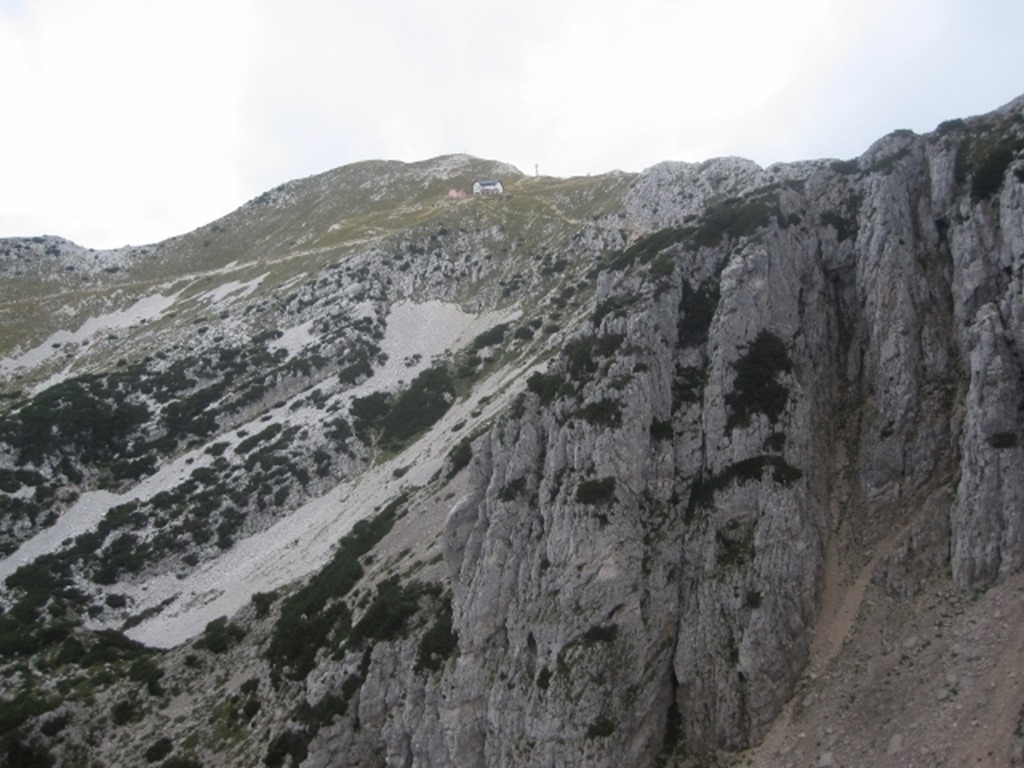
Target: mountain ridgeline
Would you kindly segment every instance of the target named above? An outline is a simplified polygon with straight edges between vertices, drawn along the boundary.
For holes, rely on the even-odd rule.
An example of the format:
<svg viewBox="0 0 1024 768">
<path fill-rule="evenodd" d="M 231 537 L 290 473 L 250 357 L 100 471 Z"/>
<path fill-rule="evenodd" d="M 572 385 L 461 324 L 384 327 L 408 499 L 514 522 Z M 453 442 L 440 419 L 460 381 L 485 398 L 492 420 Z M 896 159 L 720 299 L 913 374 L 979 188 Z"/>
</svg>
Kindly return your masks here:
<svg viewBox="0 0 1024 768">
<path fill-rule="evenodd" d="M 1011 764 L 1024 744 L 1020 589 L 1024 589 L 1024 99 L 985 116 L 945 122 L 927 136 L 897 130 L 856 158 L 769 166 L 730 157 L 571 180 L 524 176 L 510 166 L 457 155 L 418 163 L 364 162 L 279 186 L 211 225 L 159 244 L 96 252 L 55 237 L 0 240 L 0 580 L 0 764 L 15 766 L 475 766 L 918 765 Z M 504 195 L 465 196 L 477 179 L 501 179 Z"/>
</svg>

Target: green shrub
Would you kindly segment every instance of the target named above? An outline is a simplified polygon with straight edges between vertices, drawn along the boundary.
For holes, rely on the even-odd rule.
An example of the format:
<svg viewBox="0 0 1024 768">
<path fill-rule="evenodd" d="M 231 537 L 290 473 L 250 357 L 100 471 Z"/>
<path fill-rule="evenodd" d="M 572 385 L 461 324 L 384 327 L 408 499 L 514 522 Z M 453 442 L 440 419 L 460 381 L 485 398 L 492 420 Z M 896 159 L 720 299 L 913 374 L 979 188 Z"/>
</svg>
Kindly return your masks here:
<svg viewBox="0 0 1024 768">
<path fill-rule="evenodd" d="M 832 227 L 836 230 L 838 242 L 842 242 L 848 239 L 855 240 L 858 232 L 858 223 L 855 217 L 851 216 L 845 216 L 837 212 L 829 211 L 821 214 L 820 220 L 823 225 Z"/>
<path fill-rule="evenodd" d="M 52 737 L 64 730 L 70 721 L 70 716 L 66 713 L 62 713 L 43 722 L 40 726 L 40 732 L 49 737 Z"/>
<path fill-rule="evenodd" d="M 160 684 L 160 680 L 164 675 L 164 671 L 149 658 L 144 657 L 134 662 L 129 669 L 129 679 L 135 682 L 145 683 L 149 694 L 155 696 L 162 696 L 164 692 Z"/>
<path fill-rule="evenodd" d="M 514 333 L 515 338 L 527 341 L 534 339 L 534 330 L 527 326 L 518 327 Z"/>
<path fill-rule="evenodd" d="M 228 621 L 227 617 L 221 617 L 208 623 L 202 635 L 193 643 L 193 647 L 208 650 L 215 654 L 220 654 L 225 652 L 232 646 L 238 643 L 245 636 L 245 630 L 240 626 Z"/>
<path fill-rule="evenodd" d="M 358 622 L 353 626 L 349 636 L 350 643 L 358 643 L 365 639 L 380 641 L 393 640 L 400 636 L 404 630 L 407 620 L 418 610 L 418 600 L 423 588 L 417 581 L 405 586 L 401 585 L 396 577 L 383 580 L 378 585 L 374 599 Z"/>
<path fill-rule="evenodd" d="M 743 527 L 736 521 L 730 521 L 725 530 L 716 531 L 716 540 L 718 545 L 717 564 L 723 567 L 737 567 L 753 561 L 755 554 L 754 537 L 755 531 L 753 525 Z"/>
<path fill-rule="evenodd" d="M 121 726 L 140 718 L 142 714 L 134 700 L 127 699 L 116 702 L 111 709 L 111 720 L 116 725 Z"/>
<path fill-rule="evenodd" d="M 650 261 L 663 251 L 671 246 L 687 240 L 693 232 L 693 228 L 685 227 L 681 228 L 669 228 L 652 233 L 639 239 L 623 251 L 613 254 L 606 263 L 606 268 L 616 270 L 624 269 L 638 261 L 645 263 Z"/>
<path fill-rule="evenodd" d="M 452 610 L 451 595 L 447 595 L 431 626 L 422 637 L 417 649 L 416 671 L 436 671 L 441 669 L 447 660 L 458 652 L 458 635 L 453 631 L 452 622 Z"/>
<path fill-rule="evenodd" d="M 859 162 L 855 159 L 849 160 L 835 160 L 830 163 L 830 168 L 835 172 L 844 175 L 849 175 L 857 173 L 859 170 Z"/>
<path fill-rule="evenodd" d="M 649 428 L 649 432 L 652 439 L 657 440 L 671 440 L 674 435 L 674 429 L 671 419 L 667 420 L 663 420 L 653 419 Z"/>
<path fill-rule="evenodd" d="M 572 386 L 562 376 L 553 373 L 549 374 L 535 372 L 527 379 L 527 389 L 538 396 L 542 405 L 548 405 L 561 395 L 566 395 L 572 393 Z"/>
<path fill-rule="evenodd" d="M 624 338 L 621 334 L 611 334 L 603 336 L 586 336 L 572 340 L 566 345 L 565 353 L 569 377 L 576 382 L 583 383 L 599 370 L 601 359 L 615 354 L 620 347 Z"/>
<path fill-rule="evenodd" d="M 369 378 L 373 373 L 372 365 L 365 359 L 361 359 L 342 368 L 337 375 L 339 382 L 343 384 L 354 384 L 363 378 Z"/>
<path fill-rule="evenodd" d="M 499 324 L 484 332 L 475 337 L 470 346 L 474 350 L 479 350 L 502 342 L 508 329 L 508 324 Z"/>
<path fill-rule="evenodd" d="M 269 745 L 263 763 L 270 768 L 281 768 L 286 758 L 290 757 L 292 761 L 290 765 L 299 766 L 308 756 L 309 735 L 298 731 L 286 730 L 277 736 Z"/>
<path fill-rule="evenodd" d="M 506 483 L 498 492 L 497 496 L 499 500 L 507 502 L 513 501 L 523 494 L 526 489 L 526 477 L 520 477 Z"/>
<path fill-rule="evenodd" d="M 744 354 L 734 365 L 736 373 L 733 392 L 726 395 L 726 404 L 729 410 L 726 428 L 730 429 L 736 426 L 748 427 L 753 414 L 760 413 L 766 415 L 772 423 L 777 422 L 788 402 L 789 390 L 778 381 L 779 374 L 791 372 L 792 366 L 785 345 L 779 337 L 766 330 L 762 330 Z"/>
<path fill-rule="evenodd" d="M 802 477 L 802 472 L 785 461 L 782 457 L 774 455 L 760 455 L 737 462 L 715 474 L 707 475 L 703 474 L 696 477 L 692 484 L 686 511 L 686 521 L 692 521 L 697 509 L 712 507 L 716 492 L 724 489 L 734 482 L 741 484 L 762 479 L 765 470 L 770 469 L 772 473 L 772 481 L 787 488 Z"/>
<path fill-rule="evenodd" d="M 779 215 L 778 201 L 767 192 L 760 192 L 747 197 L 730 199 L 708 208 L 693 233 L 693 240 L 698 246 L 710 247 L 718 245 L 725 237 L 735 238 L 750 235 L 759 229 L 766 226 Z"/>
<path fill-rule="evenodd" d="M 622 425 L 622 405 L 617 401 L 606 398 L 583 406 L 576 413 L 589 423 L 617 428 Z"/>
<path fill-rule="evenodd" d="M 159 768 L 203 768 L 202 763 L 197 759 L 193 757 L 183 756 L 175 756 L 168 758 Z"/>
<path fill-rule="evenodd" d="M 277 598 L 276 592 L 267 593 L 257 592 L 252 595 L 251 599 L 255 610 L 256 616 L 260 618 L 264 617 L 269 613 L 269 609 Z"/>
<path fill-rule="evenodd" d="M 56 763 L 56 759 L 44 745 L 31 743 L 27 744 L 22 742 L 19 738 L 13 738 L 3 746 L 6 759 L 2 764 L 8 768 L 52 768 Z"/>
<path fill-rule="evenodd" d="M 460 441 L 450 452 L 448 456 L 448 461 L 449 465 L 447 477 L 451 478 L 470 463 L 472 456 L 471 438 L 467 437 Z"/>
<path fill-rule="evenodd" d="M 1016 447 L 1019 443 L 1019 438 L 1017 432 L 1007 431 L 992 434 L 987 438 L 987 442 L 993 449 L 1006 449 Z"/>
<path fill-rule="evenodd" d="M 720 297 L 720 287 L 717 279 L 710 279 L 703 282 L 694 290 L 686 280 L 682 281 L 679 305 L 679 319 L 677 323 L 677 347 L 682 348 L 707 343 L 709 331 Z"/>
<path fill-rule="evenodd" d="M 280 423 L 272 423 L 260 432 L 241 441 L 235 446 L 235 452 L 242 455 L 250 452 L 258 445 L 263 442 L 268 442 L 278 435 L 282 431 L 283 427 Z"/>
<path fill-rule="evenodd" d="M 612 735 L 616 730 L 616 723 L 605 715 L 601 715 L 589 726 L 586 736 L 589 739 L 604 738 Z"/>
<path fill-rule="evenodd" d="M 545 666 L 539 672 L 536 679 L 536 684 L 539 689 L 543 690 L 547 690 L 550 684 L 552 674 L 549 668 Z"/>
<path fill-rule="evenodd" d="M 447 412 L 454 400 L 456 392 L 454 383 L 446 367 L 440 366 L 424 370 L 413 379 L 408 388 L 398 395 L 382 423 L 382 441 L 386 446 L 396 449 L 405 443 L 409 439 L 433 425 Z"/>
<path fill-rule="evenodd" d="M 583 481 L 577 488 L 575 496 L 576 500 L 583 504 L 593 505 L 610 503 L 614 498 L 616 483 L 615 477 L 611 476 L 600 479 Z"/>
<path fill-rule="evenodd" d="M 374 432 L 379 430 L 390 409 L 392 396 L 386 392 L 376 392 L 363 397 L 354 398 L 350 406 L 350 410 L 356 435 L 364 442 L 368 442 Z"/>
<path fill-rule="evenodd" d="M 1015 155 L 1013 147 L 1008 144 L 998 144 L 990 149 L 979 162 L 972 177 L 971 188 L 972 196 L 977 200 L 985 200 L 996 194 L 1002 186 L 1006 169 L 1013 160 Z"/>
<path fill-rule="evenodd" d="M 597 625 L 593 626 L 584 633 L 581 641 L 587 644 L 604 643 L 609 643 L 614 641 L 618 632 L 618 626 L 614 624 L 609 625 Z"/>
<path fill-rule="evenodd" d="M 161 737 L 147 748 L 144 754 L 146 761 L 150 763 L 160 761 L 173 751 L 173 742 L 167 737 Z"/>
<path fill-rule="evenodd" d="M 374 517 L 357 522 L 350 533 L 342 538 L 332 559 L 305 586 L 283 601 L 280 615 L 275 625 L 266 655 L 276 673 L 289 666 L 289 677 L 295 680 L 303 680 L 314 667 L 319 650 L 333 633 L 346 632 L 350 626 L 351 614 L 346 604 L 341 600 L 355 585 L 364 573 L 357 559 L 368 552 L 384 537 L 394 524 L 399 509 L 405 504 L 407 498 L 404 494 L 395 499 Z"/>
</svg>

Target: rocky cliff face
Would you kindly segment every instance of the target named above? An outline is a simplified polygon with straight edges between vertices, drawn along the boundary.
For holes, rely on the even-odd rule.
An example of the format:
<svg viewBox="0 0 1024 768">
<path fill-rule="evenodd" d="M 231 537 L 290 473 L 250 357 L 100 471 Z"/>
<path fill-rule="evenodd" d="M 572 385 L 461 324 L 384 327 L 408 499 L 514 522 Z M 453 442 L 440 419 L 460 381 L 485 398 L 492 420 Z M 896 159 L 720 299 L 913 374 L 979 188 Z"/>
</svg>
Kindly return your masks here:
<svg viewBox="0 0 1024 768">
<path fill-rule="evenodd" d="M 968 137 L 951 125 L 933 136 L 889 135 L 854 163 L 826 163 L 760 173 L 729 166 L 739 198 L 705 207 L 696 223 L 686 226 L 687 205 L 659 224 L 678 227 L 600 274 L 593 316 L 548 371 L 531 379 L 516 412 L 478 443 L 471 490 L 450 515 L 445 540 L 461 654 L 449 673 L 459 728 L 448 745 L 450 762 L 461 765 L 640 765 L 652 762 L 670 732 L 694 750 L 739 749 L 759 740 L 789 697 L 808 656 L 829 544 L 840 528 L 849 532 L 847 558 L 889 536 L 901 540 L 883 565 L 890 588 L 910 596 L 923 574 L 944 566 L 959 587 L 976 587 L 1016 572 L 1021 559 L 1021 345 L 1022 193 L 1020 105 L 992 117 L 988 130 Z M 690 169 L 665 167 L 636 182 L 624 208 L 649 226 L 669 201 L 698 189 Z M 1000 163 L 1000 182 L 983 180 Z"/>
<path fill-rule="evenodd" d="M 332 334 L 318 361 L 276 379 L 276 388 L 242 413 L 223 414 L 222 427 L 266 420 L 301 442 L 288 472 L 311 472 L 302 459 L 317 451 L 316 483 L 273 496 L 292 505 L 323 491 L 332 472 L 348 479 L 324 498 L 365 521 L 342 537 L 332 561 L 300 586 L 256 594 L 229 623 L 211 624 L 197 641 L 168 651 L 156 678 L 133 654 L 113 657 L 133 672 L 97 695 L 119 727 L 118 703 L 138 700 L 131 683 L 176 686 L 170 713 L 124 714 L 138 744 L 179 739 L 176 754 L 217 765 L 641 766 L 745 749 L 763 741 L 810 669 L 835 659 L 821 632 L 844 579 L 906 606 L 938 579 L 969 592 L 1017 575 L 1024 558 L 1024 390 L 1024 101 L 982 118 L 945 123 L 926 137 L 899 131 L 878 141 L 860 159 L 760 167 L 738 159 L 657 166 L 637 176 L 559 183 L 538 193 L 512 183 L 510 201 L 472 201 L 455 223 L 434 226 L 431 208 L 405 210 L 415 223 L 380 236 L 396 218 L 401 185 L 451 184 L 471 161 L 451 158 L 385 184 L 348 219 L 289 238 L 290 219 L 338 208 L 331 189 L 373 189 L 376 168 L 279 188 L 224 221 L 235 256 L 254 226 L 264 249 L 284 249 L 289 261 L 348 248 L 342 280 L 316 279 L 287 295 L 288 326 Z M 398 326 L 397 302 L 458 302 L 468 313 L 458 344 L 504 317 L 502 329 L 421 361 L 380 329 Z M 90 744 L 113 765 L 129 735 L 111 726 L 55 740 L 67 765 Z M 442 413 L 411 438 L 369 406 L 400 408 L 406 390 Z M 77 717 L 82 704 L 72 699 L 47 720 L 19 719 L 17 750 L 54 742 L 45 723 Z M 266 532 L 276 516 L 267 487 L 234 533 Z M 459 380 L 435 394 L 413 376 L 440 362 Z M 144 602 L 143 626 L 159 627 L 190 608 Z M 404 356 L 412 387 L 380 358 L 378 344 Z M 252 472 L 262 460 L 240 433 L 231 445 Z M 205 434 L 188 446 L 216 457 L 233 455 Z M 332 440 L 319 442 L 315 406 L 353 422 L 323 421 Z M 230 672 L 211 685 L 200 651 Z M 159 271 L 159 253 L 173 243 L 144 251 L 146 269 Z M 188 708 L 215 708 L 206 726 L 192 721 Z M 357 372 L 344 350 L 369 349 Z M 262 296 L 244 316 L 277 310 Z M 192 260 L 203 248 L 188 240 L 177 251 Z M 24 576 L 7 583 L 14 611 Z M 388 370 L 391 395 L 370 391 Z M 21 259 L 31 246 L 7 249 Z"/>
</svg>

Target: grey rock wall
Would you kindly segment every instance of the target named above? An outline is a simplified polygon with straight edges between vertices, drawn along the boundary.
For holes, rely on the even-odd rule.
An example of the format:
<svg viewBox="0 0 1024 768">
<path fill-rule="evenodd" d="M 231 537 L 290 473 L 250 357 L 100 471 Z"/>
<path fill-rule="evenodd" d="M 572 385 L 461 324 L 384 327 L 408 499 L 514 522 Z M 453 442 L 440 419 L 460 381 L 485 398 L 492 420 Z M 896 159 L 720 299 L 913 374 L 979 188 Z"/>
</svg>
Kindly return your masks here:
<svg viewBox="0 0 1024 768">
<path fill-rule="evenodd" d="M 956 584 L 968 588 L 1017 571 L 1022 561 L 1021 381 L 1024 162 L 1013 160 L 996 194 L 977 200 L 963 153 L 979 153 L 956 134 L 922 137 L 898 133 L 878 141 L 854 166 L 824 162 L 760 172 L 744 163 L 721 161 L 711 188 L 708 169 L 663 164 L 637 180 L 627 210 L 635 229 L 683 225 L 721 189 L 740 196 L 779 178 L 772 216 L 752 232 L 685 239 L 663 251 L 672 271 L 637 267 L 602 275 L 595 305 L 615 300 L 617 309 L 584 329 L 579 338 L 620 339 L 607 359 L 594 354 L 584 379 L 548 398 L 530 391 L 519 410 L 478 444 L 473 491 L 450 515 L 448 544 L 461 652 L 449 697 L 470 720 L 456 765 L 647 765 L 676 727 L 691 750 L 739 749 L 759 740 L 787 700 L 805 663 L 820 602 L 825 549 L 839 524 L 864 548 L 890 535 L 900 539 L 878 571 L 894 593 L 909 595 L 932 566 L 948 567 Z M 754 406 L 743 419 L 739 371 L 764 331 L 783 343 L 786 364 L 757 374 L 785 392 L 783 408 Z M 717 299 L 705 333 L 692 333 L 701 287 L 713 286 Z M 1021 104 L 997 115 L 995 131 L 1020 143 Z M 604 499 L 581 502 L 580 489 L 614 477 Z M 572 379 L 572 352 L 553 361 L 548 376 Z M 614 403 L 622 416 L 601 424 L 588 405 Z"/>
</svg>

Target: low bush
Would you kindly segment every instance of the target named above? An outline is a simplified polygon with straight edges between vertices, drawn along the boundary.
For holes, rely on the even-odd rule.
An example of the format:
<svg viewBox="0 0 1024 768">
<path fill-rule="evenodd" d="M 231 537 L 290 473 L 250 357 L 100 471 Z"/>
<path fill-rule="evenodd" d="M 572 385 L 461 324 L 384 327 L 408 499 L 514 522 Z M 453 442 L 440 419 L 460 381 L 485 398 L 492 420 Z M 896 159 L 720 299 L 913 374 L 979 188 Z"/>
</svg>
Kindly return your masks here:
<svg viewBox="0 0 1024 768">
<path fill-rule="evenodd" d="M 150 763 L 157 762 L 163 759 L 173 751 L 173 742 L 167 737 L 161 737 L 147 748 L 144 754 L 146 761 Z"/>
<path fill-rule="evenodd" d="M 622 425 L 622 407 L 620 402 L 607 398 L 585 405 L 576 412 L 579 417 L 592 424 L 618 428 Z"/>
<path fill-rule="evenodd" d="M 747 350 L 734 365 L 736 373 L 733 392 L 726 395 L 726 404 L 729 410 L 726 428 L 747 427 L 753 415 L 759 413 L 766 415 L 772 423 L 777 422 L 788 402 L 789 389 L 778 380 L 779 374 L 791 372 L 792 366 L 784 342 L 776 335 L 766 330 L 762 330 Z"/>
<path fill-rule="evenodd" d="M 499 324 L 484 332 L 475 337 L 470 346 L 474 350 L 478 350 L 486 348 L 502 342 L 508 329 L 508 324 Z"/>
<path fill-rule="evenodd" d="M 589 739 L 604 738 L 612 735 L 616 730 L 615 722 L 606 716 L 602 715 L 597 718 L 589 727 L 586 736 Z"/>
<path fill-rule="evenodd" d="M 417 649 L 416 671 L 436 671 L 441 669 L 447 660 L 458 652 L 458 635 L 453 631 L 452 622 L 452 612 L 451 595 L 447 595 L 431 626 L 422 637 Z"/>
<path fill-rule="evenodd" d="M 613 501 L 616 487 L 616 477 L 606 477 L 601 479 L 583 481 L 577 488 L 575 497 L 578 502 L 589 505 L 606 504 Z"/>
</svg>

